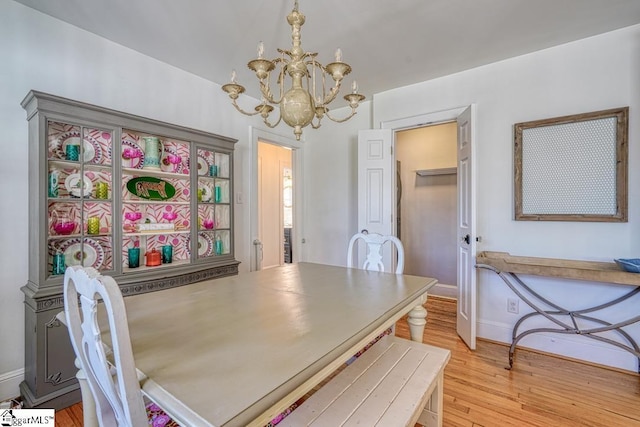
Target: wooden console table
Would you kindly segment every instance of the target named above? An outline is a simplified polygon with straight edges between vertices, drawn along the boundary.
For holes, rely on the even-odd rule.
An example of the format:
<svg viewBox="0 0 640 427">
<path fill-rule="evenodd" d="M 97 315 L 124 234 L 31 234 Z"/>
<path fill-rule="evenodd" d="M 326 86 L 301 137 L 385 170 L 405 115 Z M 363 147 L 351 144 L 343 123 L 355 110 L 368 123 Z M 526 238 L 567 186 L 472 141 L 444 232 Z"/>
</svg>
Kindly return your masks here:
<svg viewBox="0 0 640 427">
<path fill-rule="evenodd" d="M 638 370 L 640 374 L 640 348 L 634 339 L 621 328 L 640 321 L 640 315 L 615 323 L 610 323 L 594 316 L 593 313 L 624 301 L 640 292 L 640 274 L 624 272 L 614 263 L 515 256 L 503 252 L 480 252 L 476 258 L 476 268 L 483 268 L 496 272 L 514 293 L 535 311 L 522 316 L 513 327 L 512 341 L 509 351 L 509 370 L 513 365 L 515 348 L 518 342 L 527 335 L 539 332 L 547 332 L 567 334 L 577 334 L 619 347 L 635 355 L 639 361 Z M 625 285 L 632 286 L 631 290 L 622 296 L 596 306 L 579 310 L 569 310 L 543 297 L 524 283 L 516 274 L 544 276 Z M 519 333 L 517 332 L 525 320 L 537 316 L 543 316 L 558 327 L 532 328 Z M 628 345 L 597 334 L 609 331 L 615 331 L 628 343 Z M 584 328 L 578 324 L 579 319 L 583 323 L 596 324 L 598 327 Z M 553 309 L 539 308 L 540 301 Z"/>
</svg>

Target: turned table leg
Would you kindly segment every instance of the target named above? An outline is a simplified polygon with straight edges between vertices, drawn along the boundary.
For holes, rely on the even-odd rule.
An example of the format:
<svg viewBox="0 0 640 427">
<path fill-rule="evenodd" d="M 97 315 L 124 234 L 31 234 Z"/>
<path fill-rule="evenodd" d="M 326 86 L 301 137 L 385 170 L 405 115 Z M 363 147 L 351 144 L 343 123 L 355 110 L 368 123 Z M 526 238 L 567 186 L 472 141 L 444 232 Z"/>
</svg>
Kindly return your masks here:
<svg viewBox="0 0 640 427">
<path fill-rule="evenodd" d="M 426 295 L 421 298 L 421 304 L 416 306 L 408 313 L 408 317 L 407 321 L 409 325 L 411 340 L 418 342 L 423 342 L 424 331 L 426 323 L 427 311 L 423 305 L 426 301 Z"/>
</svg>

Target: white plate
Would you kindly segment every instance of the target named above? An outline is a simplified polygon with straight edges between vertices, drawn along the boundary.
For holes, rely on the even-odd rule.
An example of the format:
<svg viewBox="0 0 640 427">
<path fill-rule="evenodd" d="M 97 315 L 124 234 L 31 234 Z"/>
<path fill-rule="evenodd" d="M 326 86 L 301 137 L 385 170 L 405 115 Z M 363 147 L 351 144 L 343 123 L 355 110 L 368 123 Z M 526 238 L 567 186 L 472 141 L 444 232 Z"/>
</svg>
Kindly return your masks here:
<svg viewBox="0 0 640 427">
<path fill-rule="evenodd" d="M 213 252 L 214 243 L 211 237 L 207 234 L 201 233 L 203 234 L 198 234 L 198 256 L 212 256 Z"/>
<path fill-rule="evenodd" d="M 78 132 L 66 132 L 56 139 L 56 146 L 55 148 L 57 156 L 62 159 L 66 159 L 66 145 L 80 145 L 81 140 L 84 146 L 83 149 L 83 159 L 85 163 L 91 162 L 94 163 L 98 163 L 102 157 L 102 152 L 98 143 L 93 141 L 89 141 L 86 139 L 82 141 Z"/>
<path fill-rule="evenodd" d="M 78 238 L 65 241 L 59 248 L 63 253 L 65 257 L 65 262 L 66 266 L 83 265 L 86 267 L 90 266 L 94 268 L 99 269 L 103 263 L 105 257 L 103 249 L 97 241 L 89 238 L 84 238 L 84 245 L 82 244 L 82 240 Z"/>
<path fill-rule="evenodd" d="M 211 187 L 204 185 L 206 186 L 201 187 L 202 193 L 202 201 L 205 202 L 209 202 L 211 201 L 213 196 Z"/>
<path fill-rule="evenodd" d="M 96 149 L 93 144 L 92 144 L 86 140 L 84 140 L 84 147 L 83 158 L 85 163 L 90 162 L 97 162 L 96 155 Z"/>
<path fill-rule="evenodd" d="M 85 179 L 81 180 L 80 173 L 75 173 L 69 175 L 65 180 L 64 184 L 66 189 L 72 196 L 79 197 L 83 196 L 87 197 L 91 194 L 93 187 L 91 180 L 86 176 L 82 177 Z M 84 184 L 82 187 L 82 182 Z"/>
<path fill-rule="evenodd" d="M 209 175 L 209 162 L 203 156 L 199 155 L 197 157 L 197 171 L 198 175 Z"/>
</svg>

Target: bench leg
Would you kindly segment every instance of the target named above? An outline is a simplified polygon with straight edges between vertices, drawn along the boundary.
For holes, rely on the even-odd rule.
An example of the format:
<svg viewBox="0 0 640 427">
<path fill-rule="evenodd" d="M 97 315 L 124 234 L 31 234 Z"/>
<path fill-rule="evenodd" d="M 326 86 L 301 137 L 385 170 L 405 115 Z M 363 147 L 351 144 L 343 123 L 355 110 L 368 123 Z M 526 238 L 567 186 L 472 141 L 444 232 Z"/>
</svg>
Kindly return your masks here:
<svg viewBox="0 0 640 427">
<path fill-rule="evenodd" d="M 444 380 L 442 370 L 438 376 L 436 386 L 433 391 L 431 396 L 424 409 L 420 415 L 417 422 L 426 427 L 442 427 L 443 423 L 443 384 Z"/>
</svg>

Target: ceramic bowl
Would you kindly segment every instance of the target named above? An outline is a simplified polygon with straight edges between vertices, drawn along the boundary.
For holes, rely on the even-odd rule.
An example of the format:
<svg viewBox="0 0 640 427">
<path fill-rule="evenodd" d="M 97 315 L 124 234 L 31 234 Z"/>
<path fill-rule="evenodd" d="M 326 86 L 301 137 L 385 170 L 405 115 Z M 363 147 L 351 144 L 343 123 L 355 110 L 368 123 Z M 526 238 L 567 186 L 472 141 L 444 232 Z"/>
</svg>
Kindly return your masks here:
<svg viewBox="0 0 640 427">
<path fill-rule="evenodd" d="M 638 273 L 640 273 L 640 259 L 615 259 L 614 261 L 627 272 Z"/>
<path fill-rule="evenodd" d="M 62 235 L 67 235 L 71 234 L 74 230 L 76 225 L 75 222 L 74 222 L 68 221 L 70 222 L 60 222 L 53 224 L 53 228 L 57 234 Z"/>
</svg>

